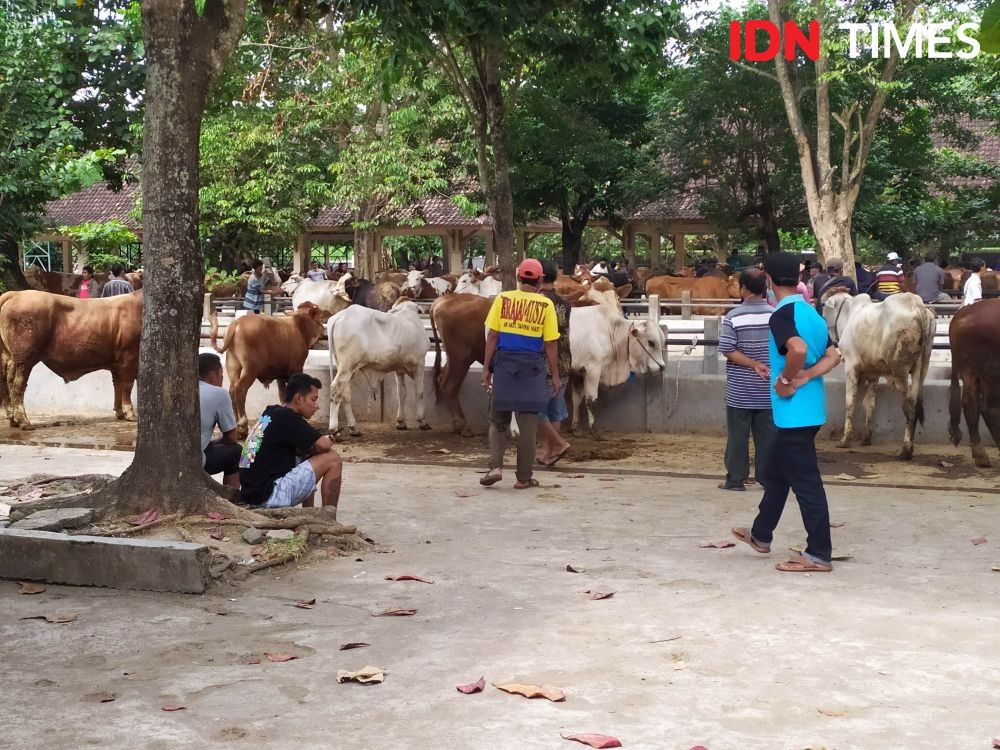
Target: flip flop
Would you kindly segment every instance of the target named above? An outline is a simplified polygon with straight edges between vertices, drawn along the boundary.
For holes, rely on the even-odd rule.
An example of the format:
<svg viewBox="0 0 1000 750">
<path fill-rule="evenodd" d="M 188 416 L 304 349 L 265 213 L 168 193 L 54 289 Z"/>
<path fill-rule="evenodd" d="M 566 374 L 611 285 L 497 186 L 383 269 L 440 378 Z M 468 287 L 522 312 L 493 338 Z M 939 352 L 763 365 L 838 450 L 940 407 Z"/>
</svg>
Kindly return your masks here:
<svg viewBox="0 0 1000 750">
<path fill-rule="evenodd" d="M 770 551 L 770 547 L 759 544 L 753 537 L 749 529 L 742 527 L 733 527 L 730 532 L 735 537 L 749 546 L 755 551 L 762 554 L 768 554 Z"/>
<path fill-rule="evenodd" d="M 539 481 L 533 478 L 526 482 L 522 482 L 518 481 L 513 485 L 514 489 L 522 490 L 532 488 L 536 488 L 540 486 Z"/>
<path fill-rule="evenodd" d="M 550 468 L 555 466 L 568 452 L 571 446 L 567 446 L 565 449 L 555 456 L 548 461 L 543 463 L 544 466 Z"/>
<path fill-rule="evenodd" d="M 479 481 L 480 485 L 488 487 L 502 481 L 502 476 L 486 473 Z"/>
<path fill-rule="evenodd" d="M 787 560 L 776 564 L 775 568 L 782 572 L 795 572 L 800 573 L 823 572 L 832 572 L 832 565 L 824 565 L 820 564 L 801 556 L 795 556 Z"/>
</svg>

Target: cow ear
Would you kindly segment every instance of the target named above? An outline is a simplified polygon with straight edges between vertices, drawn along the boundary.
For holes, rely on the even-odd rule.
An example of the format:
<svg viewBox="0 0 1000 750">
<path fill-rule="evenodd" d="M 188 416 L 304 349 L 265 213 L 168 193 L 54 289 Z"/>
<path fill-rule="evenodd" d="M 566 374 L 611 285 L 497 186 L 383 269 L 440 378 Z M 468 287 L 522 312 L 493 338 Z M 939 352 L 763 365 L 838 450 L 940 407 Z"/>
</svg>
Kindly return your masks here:
<svg viewBox="0 0 1000 750">
<path fill-rule="evenodd" d="M 631 293 L 633 289 L 633 284 L 627 284 L 616 288 L 616 292 L 619 299 L 624 299 L 628 297 Z"/>
</svg>

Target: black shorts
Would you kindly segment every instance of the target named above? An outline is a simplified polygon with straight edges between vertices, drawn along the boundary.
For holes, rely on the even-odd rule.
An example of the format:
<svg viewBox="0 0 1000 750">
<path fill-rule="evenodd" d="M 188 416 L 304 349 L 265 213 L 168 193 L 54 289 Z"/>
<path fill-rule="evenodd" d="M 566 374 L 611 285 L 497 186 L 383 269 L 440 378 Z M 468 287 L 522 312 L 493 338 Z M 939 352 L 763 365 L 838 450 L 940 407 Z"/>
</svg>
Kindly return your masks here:
<svg viewBox="0 0 1000 750">
<path fill-rule="evenodd" d="M 242 446 L 238 444 L 222 443 L 212 443 L 205 448 L 205 471 L 212 476 L 221 472 L 226 476 L 238 473 L 240 459 L 242 451 Z"/>
</svg>

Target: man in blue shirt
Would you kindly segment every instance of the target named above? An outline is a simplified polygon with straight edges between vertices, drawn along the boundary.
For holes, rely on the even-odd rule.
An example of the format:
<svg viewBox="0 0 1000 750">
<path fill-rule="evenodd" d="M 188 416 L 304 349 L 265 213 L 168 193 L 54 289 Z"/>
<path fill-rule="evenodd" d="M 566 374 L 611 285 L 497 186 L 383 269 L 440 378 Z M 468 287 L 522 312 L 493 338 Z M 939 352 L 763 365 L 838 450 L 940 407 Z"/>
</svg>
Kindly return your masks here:
<svg viewBox="0 0 1000 750">
<path fill-rule="evenodd" d="M 266 283 L 263 277 L 263 262 L 258 259 L 253 261 L 252 266 L 252 271 L 249 277 L 244 298 L 244 308 L 256 314 L 261 314 L 263 308 L 264 298 L 264 288 Z"/>
<path fill-rule="evenodd" d="M 752 528 L 733 528 L 732 534 L 758 552 L 767 554 L 790 489 L 796 494 L 807 535 L 805 552 L 775 566 L 782 572 L 827 572 L 832 570 L 832 548 L 827 500 L 817 461 L 815 438 L 826 417 L 823 376 L 839 364 L 840 357 L 830 339 L 825 321 L 797 292 L 799 259 L 790 253 L 774 253 L 765 258 L 764 267 L 778 303 L 769 321 L 770 332 L 769 345 L 772 411 L 777 433 L 761 481 L 765 492 Z"/>
</svg>

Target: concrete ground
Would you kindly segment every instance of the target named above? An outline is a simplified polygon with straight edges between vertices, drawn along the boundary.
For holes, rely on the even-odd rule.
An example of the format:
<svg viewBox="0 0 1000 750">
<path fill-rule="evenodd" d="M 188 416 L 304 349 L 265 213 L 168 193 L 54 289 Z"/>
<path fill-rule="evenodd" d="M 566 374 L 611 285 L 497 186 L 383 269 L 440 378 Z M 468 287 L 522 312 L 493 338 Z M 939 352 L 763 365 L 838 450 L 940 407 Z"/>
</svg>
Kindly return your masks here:
<svg viewBox="0 0 1000 750">
<path fill-rule="evenodd" d="M 544 474 L 542 489 L 517 493 L 507 483 L 485 490 L 473 468 L 356 462 L 347 465 L 340 520 L 355 524 L 392 551 L 318 560 L 257 575 L 243 585 L 197 596 L 47 586 L 41 595 L 21 596 L 14 582 L 0 582 L 2 748 L 203 748 L 571 748 L 559 733 L 596 732 L 617 736 L 625 748 L 726 750 L 826 748 L 986 748 L 1000 731 L 1000 627 L 997 513 L 1000 497 L 994 490 L 935 491 L 841 484 L 829 486 L 836 549 L 853 555 L 831 574 L 791 575 L 773 570 L 783 548 L 804 539 L 797 510 L 790 506 L 775 538 L 775 553 L 766 558 L 743 547 L 704 550 L 699 544 L 727 539 L 729 527 L 750 521 L 758 493 L 723 493 L 708 479 L 624 475 L 612 481 Z M 129 453 L 0 445 L 0 472 L 5 480 L 41 471 L 74 473 L 123 470 Z M 512 679 L 562 688 L 566 702 L 528 701 L 488 686 Z M 336 684 L 335 672 L 373 664 L 388 670 L 382 685 Z M 241 655 L 295 652 L 294 662 L 242 664 Z M 484 676 L 488 685 L 483 695 L 461 695 L 454 688 Z M 370 614 L 398 606 L 418 609 L 414 617 L 374 618 Z M 21 617 L 55 612 L 78 616 L 66 625 Z M 399 573 L 431 578 L 433 585 L 383 580 Z M 590 602 L 584 590 L 615 591 L 614 598 Z M 315 596 L 318 604 L 309 611 L 288 604 Z M 367 641 L 369 648 L 339 652 L 341 643 Z M 184 711 L 163 712 L 166 703 L 187 706 Z M 101 692 L 115 693 L 114 702 L 99 703 Z"/>
</svg>

